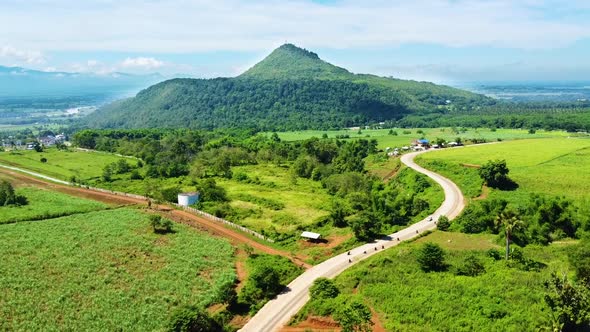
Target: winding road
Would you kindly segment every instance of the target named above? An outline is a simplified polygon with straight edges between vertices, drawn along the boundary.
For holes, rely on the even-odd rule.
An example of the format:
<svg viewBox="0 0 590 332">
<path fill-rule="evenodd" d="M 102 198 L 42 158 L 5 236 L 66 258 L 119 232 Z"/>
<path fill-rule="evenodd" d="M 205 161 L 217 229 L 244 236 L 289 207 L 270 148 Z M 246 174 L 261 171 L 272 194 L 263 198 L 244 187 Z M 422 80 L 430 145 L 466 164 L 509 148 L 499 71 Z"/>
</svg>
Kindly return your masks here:
<svg viewBox="0 0 590 332">
<path fill-rule="evenodd" d="M 435 224 L 429 217 L 425 219 L 386 237 L 353 249 L 350 255 L 343 253 L 311 268 L 290 283 L 285 290 L 274 299 L 268 302 L 240 331 L 245 332 L 268 332 L 280 330 L 305 304 L 309 299 L 309 289 L 315 279 L 322 277 L 333 278 L 356 263 L 382 251 L 382 246 L 386 249 L 397 245 L 401 242 L 413 238 L 426 231 L 437 228 Z M 414 161 L 415 156 L 428 151 L 422 151 L 403 155 L 400 160 L 407 166 L 426 175 L 439 184 L 444 190 L 445 198 L 441 206 L 431 215 L 433 220 L 437 220 L 442 214 L 453 220 L 464 209 L 464 198 L 460 190 L 455 183 L 440 175 L 417 165 Z"/>
</svg>

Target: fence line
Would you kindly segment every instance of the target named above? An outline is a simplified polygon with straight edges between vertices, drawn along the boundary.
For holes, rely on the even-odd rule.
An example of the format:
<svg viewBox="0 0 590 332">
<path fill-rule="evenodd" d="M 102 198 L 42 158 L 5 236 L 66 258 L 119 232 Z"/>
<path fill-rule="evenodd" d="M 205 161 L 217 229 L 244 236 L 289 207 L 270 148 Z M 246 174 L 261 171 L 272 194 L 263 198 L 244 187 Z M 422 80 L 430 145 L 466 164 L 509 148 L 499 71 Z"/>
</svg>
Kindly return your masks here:
<svg viewBox="0 0 590 332">
<path fill-rule="evenodd" d="M 274 239 L 268 238 L 261 234 L 245 227 L 219 217 L 212 215 L 208 213 L 191 207 L 180 205 L 176 203 L 170 203 L 185 210 L 199 215 L 208 219 L 210 219 L 240 230 L 241 231 L 249 234 L 258 238 L 269 242 L 274 243 Z M 129 197 L 137 199 L 149 200 L 149 197 L 134 194 L 109 190 L 100 188 L 92 187 L 71 183 L 71 185 L 78 186 L 91 190 L 101 192 L 118 195 Z"/>
</svg>

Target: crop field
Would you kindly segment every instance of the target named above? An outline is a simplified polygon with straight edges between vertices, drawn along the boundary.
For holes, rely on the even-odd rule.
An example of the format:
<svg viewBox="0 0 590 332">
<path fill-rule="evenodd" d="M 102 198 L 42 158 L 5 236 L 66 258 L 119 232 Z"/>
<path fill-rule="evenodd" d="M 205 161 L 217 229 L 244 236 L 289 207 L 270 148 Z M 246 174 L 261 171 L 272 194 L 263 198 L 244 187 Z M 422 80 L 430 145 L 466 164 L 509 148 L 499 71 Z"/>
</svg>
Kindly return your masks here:
<svg viewBox="0 0 590 332">
<path fill-rule="evenodd" d="M 102 173 L 103 168 L 108 164 L 115 162 L 123 158 L 111 154 L 96 152 L 87 152 L 79 150 L 60 151 L 55 148 L 47 148 L 41 153 L 31 150 L 23 150 L 4 152 L 0 152 L 0 163 L 24 168 L 50 176 L 68 181 L 74 176 L 79 179 L 85 181 L 98 178 Z M 134 160 L 125 159 L 134 165 Z M 46 158 L 47 162 L 41 162 L 41 158 Z"/>
<path fill-rule="evenodd" d="M 292 182 L 288 169 L 272 165 L 257 165 L 255 166 L 242 166 L 233 168 L 234 174 L 241 173 L 247 174 L 251 178 L 256 178 L 260 179 L 260 184 L 250 184 L 232 180 L 219 179 L 218 184 L 227 189 L 233 205 L 245 208 L 253 208 L 262 212 L 258 215 L 254 215 L 243 220 L 243 224 L 256 229 L 269 229 L 274 227 L 279 232 L 293 231 L 297 226 L 308 226 L 319 218 L 328 215 L 330 197 L 322 187 L 320 182 L 299 178 Z M 254 201 L 248 196 L 274 201 L 285 206 L 282 208 L 270 208 Z"/>
<path fill-rule="evenodd" d="M 59 217 L 74 214 L 106 209 L 107 205 L 99 202 L 83 199 L 60 193 L 32 187 L 21 187 L 16 189 L 16 193 L 24 196 L 28 199 L 28 204 L 23 206 L 6 206 L 0 207 L 0 224 L 31 220 L 38 220 Z"/>
<path fill-rule="evenodd" d="M 590 165 L 590 139 L 574 138 L 553 138 L 549 139 L 521 140 L 460 148 L 447 149 L 428 153 L 419 157 L 418 161 L 425 166 L 445 174 L 458 183 L 469 196 L 476 196 L 481 183 L 476 168 L 461 165 L 480 165 L 485 163 L 489 160 L 505 159 L 510 170 L 509 177 L 515 181 L 520 187 L 514 192 L 503 192 L 494 190 L 490 193 L 490 197 L 511 197 L 516 200 L 524 198 L 533 192 L 564 196 L 574 199 L 581 199 L 589 197 L 587 189 L 590 185 L 590 178 L 585 170 L 585 166 Z"/>
<path fill-rule="evenodd" d="M 566 137 L 572 134 L 560 131 L 545 131 L 539 130 L 534 134 L 529 134 L 528 130 L 518 129 L 497 129 L 493 130 L 488 128 L 461 128 L 454 131 L 450 128 L 415 128 L 409 129 L 399 128 L 391 129 L 396 135 L 389 134 L 390 129 L 368 129 L 356 130 L 319 131 L 315 130 L 286 132 L 281 132 L 277 133 L 282 140 L 291 141 L 304 140 L 313 137 L 321 138 L 325 133 L 329 138 L 335 138 L 344 135 L 348 135 L 351 139 L 355 138 L 376 139 L 378 142 L 378 147 L 382 149 L 389 147 L 400 147 L 408 145 L 415 139 L 423 137 L 430 140 L 434 140 L 437 138 L 442 138 L 448 141 L 454 141 L 458 136 L 464 141 L 472 139 L 484 139 L 490 141 L 535 138 L 560 137 Z M 266 133 L 263 135 L 270 135 L 270 133 Z"/>
<path fill-rule="evenodd" d="M 469 235 L 458 233 L 435 232 L 416 241 L 398 246 L 360 263 L 336 278 L 338 286 L 346 295 L 355 293 L 375 309 L 386 330 L 397 331 L 535 331 L 550 325 L 550 311 L 543 299 L 545 292 L 543 282 L 549 278 L 552 271 L 567 271 L 567 246 L 553 245 L 542 250 L 532 246 L 523 249 L 524 256 L 547 265 L 538 272 L 524 270 L 514 266 L 509 266 L 502 260 L 495 260 L 486 254 L 489 249 L 502 250 L 494 242 L 495 237 L 490 235 Z M 425 242 L 439 243 L 447 253 L 448 271 L 423 273 L 416 259 L 416 251 Z M 455 271 L 469 255 L 475 255 L 485 265 L 485 272 L 477 276 L 456 275 Z"/>
<path fill-rule="evenodd" d="M 133 209 L 117 209 L 76 215 L 38 222 L 24 222 L 0 225 L 0 255 L 2 259 L 0 266 L 0 330 L 45 331 L 72 330 L 139 330 L 144 331 L 163 330 L 169 318 L 170 311 L 181 305 L 207 305 L 213 302 L 223 284 L 232 282 L 236 278 L 233 260 L 234 250 L 228 242 L 175 223 L 173 233 L 155 235 L 145 214 Z"/>
</svg>

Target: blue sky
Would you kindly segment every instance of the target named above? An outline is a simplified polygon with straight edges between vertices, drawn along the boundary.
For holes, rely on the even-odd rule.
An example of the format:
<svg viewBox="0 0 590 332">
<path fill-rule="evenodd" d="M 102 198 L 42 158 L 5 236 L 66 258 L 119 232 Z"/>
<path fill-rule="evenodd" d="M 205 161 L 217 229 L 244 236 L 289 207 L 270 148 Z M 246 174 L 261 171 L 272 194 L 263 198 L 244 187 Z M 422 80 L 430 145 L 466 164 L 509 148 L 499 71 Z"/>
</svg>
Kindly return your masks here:
<svg viewBox="0 0 590 332">
<path fill-rule="evenodd" d="M 314 51 L 326 60 L 355 72 L 448 83 L 467 81 L 526 80 L 590 80 L 590 1 L 572 0 L 416 0 L 412 1 L 382 0 L 349 1 L 345 0 L 165 0 L 27 0 L 3 0 L 0 12 L 0 65 L 19 66 L 49 71 L 71 71 L 106 73 L 117 71 L 138 73 L 157 72 L 173 76 L 177 75 L 199 77 L 235 76 L 254 64 L 276 47 L 287 41 Z"/>
</svg>

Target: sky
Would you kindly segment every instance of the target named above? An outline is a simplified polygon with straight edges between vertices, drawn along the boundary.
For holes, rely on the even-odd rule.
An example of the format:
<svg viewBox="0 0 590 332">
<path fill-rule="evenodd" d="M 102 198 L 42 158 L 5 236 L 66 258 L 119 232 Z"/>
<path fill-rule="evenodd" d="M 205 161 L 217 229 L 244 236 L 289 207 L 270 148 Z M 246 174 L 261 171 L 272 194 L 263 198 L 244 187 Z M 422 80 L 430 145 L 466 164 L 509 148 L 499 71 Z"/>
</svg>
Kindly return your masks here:
<svg viewBox="0 0 590 332">
<path fill-rule="evenodd" d="M 590 80 L 590 1 L 584 0 L 365 0 L 359 1 L 337 0 L 91 0 L 2 0 L 0 4 L 0 65 L 23 67 L 47 71 L 110 73 L 118 71 L 133 73 L 159 73 L 170 76 L 211 77 L 239 75 L 281 44 L 288 42 L 315 52 L 323 59 L 353 72 L 445 83 L 477 81 L 540 81 Z"/>
</svg>

